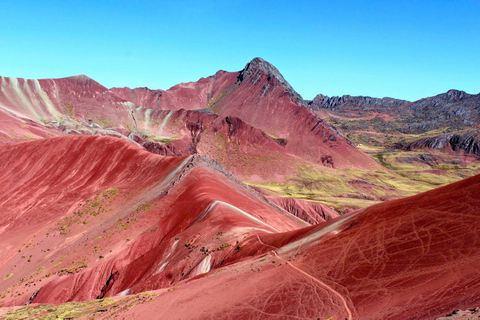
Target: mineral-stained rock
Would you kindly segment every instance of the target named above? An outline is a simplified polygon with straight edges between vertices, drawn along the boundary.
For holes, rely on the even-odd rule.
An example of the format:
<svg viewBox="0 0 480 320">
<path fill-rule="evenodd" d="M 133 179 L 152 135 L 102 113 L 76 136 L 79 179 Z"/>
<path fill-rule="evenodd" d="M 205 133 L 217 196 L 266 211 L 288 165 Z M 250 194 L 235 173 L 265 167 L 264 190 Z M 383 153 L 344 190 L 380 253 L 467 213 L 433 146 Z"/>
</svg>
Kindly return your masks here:
<svg viewBox="0 0 480 320">
<path fill-rule="evenodd" d="M 448 148 L 454 151 L 463 151 L 470 154 L 480 155 L 480 135 L 476 132 L 471 132 L 469 133 L 459 134 L 455 134 L 455 133 L 420 139 L 406 146 L 406 150 L 413 150 L 419 148 L 425 147 L 437 149 L 444 149 Z"/>
</svg>

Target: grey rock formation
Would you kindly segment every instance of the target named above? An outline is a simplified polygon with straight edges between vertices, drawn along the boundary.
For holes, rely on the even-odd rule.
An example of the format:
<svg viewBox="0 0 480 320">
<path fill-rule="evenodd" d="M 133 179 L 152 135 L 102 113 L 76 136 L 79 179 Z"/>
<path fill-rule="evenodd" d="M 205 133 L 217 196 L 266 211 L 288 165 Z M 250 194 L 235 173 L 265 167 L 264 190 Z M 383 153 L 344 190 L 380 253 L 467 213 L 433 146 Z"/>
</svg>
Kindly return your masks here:
<svg viewBox="0 0 480 320">
<path fill-rule="evenodd" d="M 338 108 L 342 109 L 354 106 L 356 107 L 360 107 L 364 110 L 378 110 L 389 109 L 402 106 L 408 103 L 409 101 L 390 98 L 374 98 L 366 96 L 356 96 L 344 95 L 340 97 L 337 96 L 331 97 L 319 94 L 313 100 L 308 102 L 308 104 L 312 109 L 317 110 L 324 108 L 334 110 Z"/>
<path fill-rule="evenodd" d="M 425 147 L 437 149 L 442 149 L 446 148 L 451 147 L 452 150 L 457 151 L 464 150 L 466 153 L 471 154 L 480 155 L 480 134 L 477 132 L 468 132 L 470 133 L 460 134 L 455 133 L 420 139 L 406 146 L 406 150 L 411 150 Z"/>
<path fill-rule="evenodd" d="M 270 83 L 263 87 L 265 92 L 272 86 L 279 85 L 286 90 L 286 91 L 296 104 L 302 106 L 306 106 L 307 104 L 303 99 L 291 86 L 284 78 L 277 68 L 268 62 L 258 57 L 248 63 L 243 70 L 239 72 L 238 80 L 240 83 L 244 81 L 249 80 L 253 84 L 257 83 L 261 79 L 262 74 L 266 74 L 268 83 Z"/>
<path fill-rule="evenodd" d="M 376 98 L 346 95 L 339 97 L 330 97 L 318 94 L 313 100 L 308 102 L 308 106 L 313 110 L 327 109 L 345 118 L 354 120 L 373 112 L 390 116 L 394 119 L 386 121 L 385 125 L 374 125 L 375 129 L 381 132 L 391 132 L 412 133 L 417 134 L 448 127 L 452 130 L 459 130 L 469 127 L 474 127 L 480 124 L 480 94 L 476 95 L 468 94 L 462 91 L 452 89 L 445 93 L 412 102 L 390 98 Z M 372 121 L 364 123 L 355 123 L 357 130 L 372 125 Z"/>
</svg>

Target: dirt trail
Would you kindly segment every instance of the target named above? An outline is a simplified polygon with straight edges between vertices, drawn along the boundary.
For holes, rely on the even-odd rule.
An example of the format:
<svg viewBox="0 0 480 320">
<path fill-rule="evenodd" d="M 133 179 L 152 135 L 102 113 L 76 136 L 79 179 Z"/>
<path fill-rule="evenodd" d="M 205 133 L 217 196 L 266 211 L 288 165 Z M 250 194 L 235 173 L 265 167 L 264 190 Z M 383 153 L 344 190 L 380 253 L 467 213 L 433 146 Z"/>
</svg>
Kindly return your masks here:
<svg viewBox="0 0 480 320">
<path fill-rule="evenodd" d="M 315 282 L 319 283 L 322 286 L 340 298 L 348 315 L 348 320 L 353 320 L 353 316 L 345 298 L 337 291 L 322 281 L 299 268 L 294 265 L 290 262 L 279 256 L 275 250 L 271 250 L 271 251 L 276 257 L 284 262 L 291 267 L 309 278 Z M 257 238 L 259 242 L 263 245 L 268 246 L 274 248 L 273 246 L 266 244 L 262 241 L 258 235 L 257 234 Z"/>
</svg>

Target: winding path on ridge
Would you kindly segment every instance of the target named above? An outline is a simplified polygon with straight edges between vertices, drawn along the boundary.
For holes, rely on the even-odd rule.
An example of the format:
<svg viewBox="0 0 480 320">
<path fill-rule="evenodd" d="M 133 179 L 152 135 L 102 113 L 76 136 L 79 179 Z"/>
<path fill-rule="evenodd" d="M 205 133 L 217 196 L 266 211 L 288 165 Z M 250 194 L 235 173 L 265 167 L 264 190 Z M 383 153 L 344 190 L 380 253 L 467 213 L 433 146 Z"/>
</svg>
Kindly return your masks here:
<svg viewBox="0 0 480 320">
<path fill-rule="evenodd" d="M 322 281 L 306 272 L 292 264 L 292 263 L 279 256 L 276 251 L 273 249 L 271 251 L 277 258 L 281 260 L 294 269 L 306 276 L 313 281 L 318 283 L 323 287 L 330 291 L 334 294 L 340 298 L 348 315 L 348 320 L 353 320 L 353 316 L 345 298 L 337 291 Z M 263 245 L 275 248 L 275 247 L 264 243 L 257 234 L 257 238 L 259 242 Z"/>
</svg>

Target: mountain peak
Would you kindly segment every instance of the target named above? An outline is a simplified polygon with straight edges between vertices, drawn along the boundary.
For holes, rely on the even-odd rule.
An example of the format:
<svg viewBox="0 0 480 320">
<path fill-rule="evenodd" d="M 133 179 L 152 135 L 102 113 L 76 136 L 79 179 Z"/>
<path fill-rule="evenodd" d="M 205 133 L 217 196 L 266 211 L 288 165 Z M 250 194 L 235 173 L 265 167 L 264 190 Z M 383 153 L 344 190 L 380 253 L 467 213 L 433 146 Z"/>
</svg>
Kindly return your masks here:
<svg viewBox="0 0 480 320">
<path fill-rule="evenodd" d="M 453 89 L 451 89 L 444 93 L 439 95 L 439 98 L 443 99 L 441 100 L 457 101 L 461 100 L 468 96 L 468 94 L 464 91 L 457 90 Z"/>
<path fill-rule="evenodd" d="M 302 97 L 298 94 L 284 78 L 277 68 L 270 63 L 259 57 L 256 57 L 248 63 L 243 70 L 239 72 L 238 80 L 242 82 L 249 78 L 254 85 L 258 81 L 263 73 L 266 75 L 269 82 L 275 79 L 281 87 L 283 87 L 297 104 L 305 106 L 306 104 Z"/>
<path fill-rule="evenodd" d="M 80 75 L 67 76 L 67 77 L 52 79 L 55 80 L 68 79 L 80 81 L 96 81 L 86 75 L 82 74 L 78 74 Z"/>
<path fill-rule="evenodd" d="M 108 91 L 108 89 L 101 84 L 95 80 L 83 74 L 79 74 L 81 75 L 70 76 L 68 77 L 52 79 L 54 82 L 58 83 L 62 83 L 66 84 L 67 83 L 70 85 L 79 85 L 84 87 L 87 88 L 87 87 L 92 88 L 98 88 L 95 90 L 104 91 Z"/>
<path fill-rule="evenodd" d="M 275 67 L 270 63 L 259 57 L 256 57 L 248 63 L 245 67 L 241 72 L 241 73 L 245 74 L 249 74 L 254 73 L 260 71 L 268 75 L 269 76 L 276 78 L 280 83 L 287 83 L 283 76 L 281 74 L 276 67 Z"/>
</svg>

